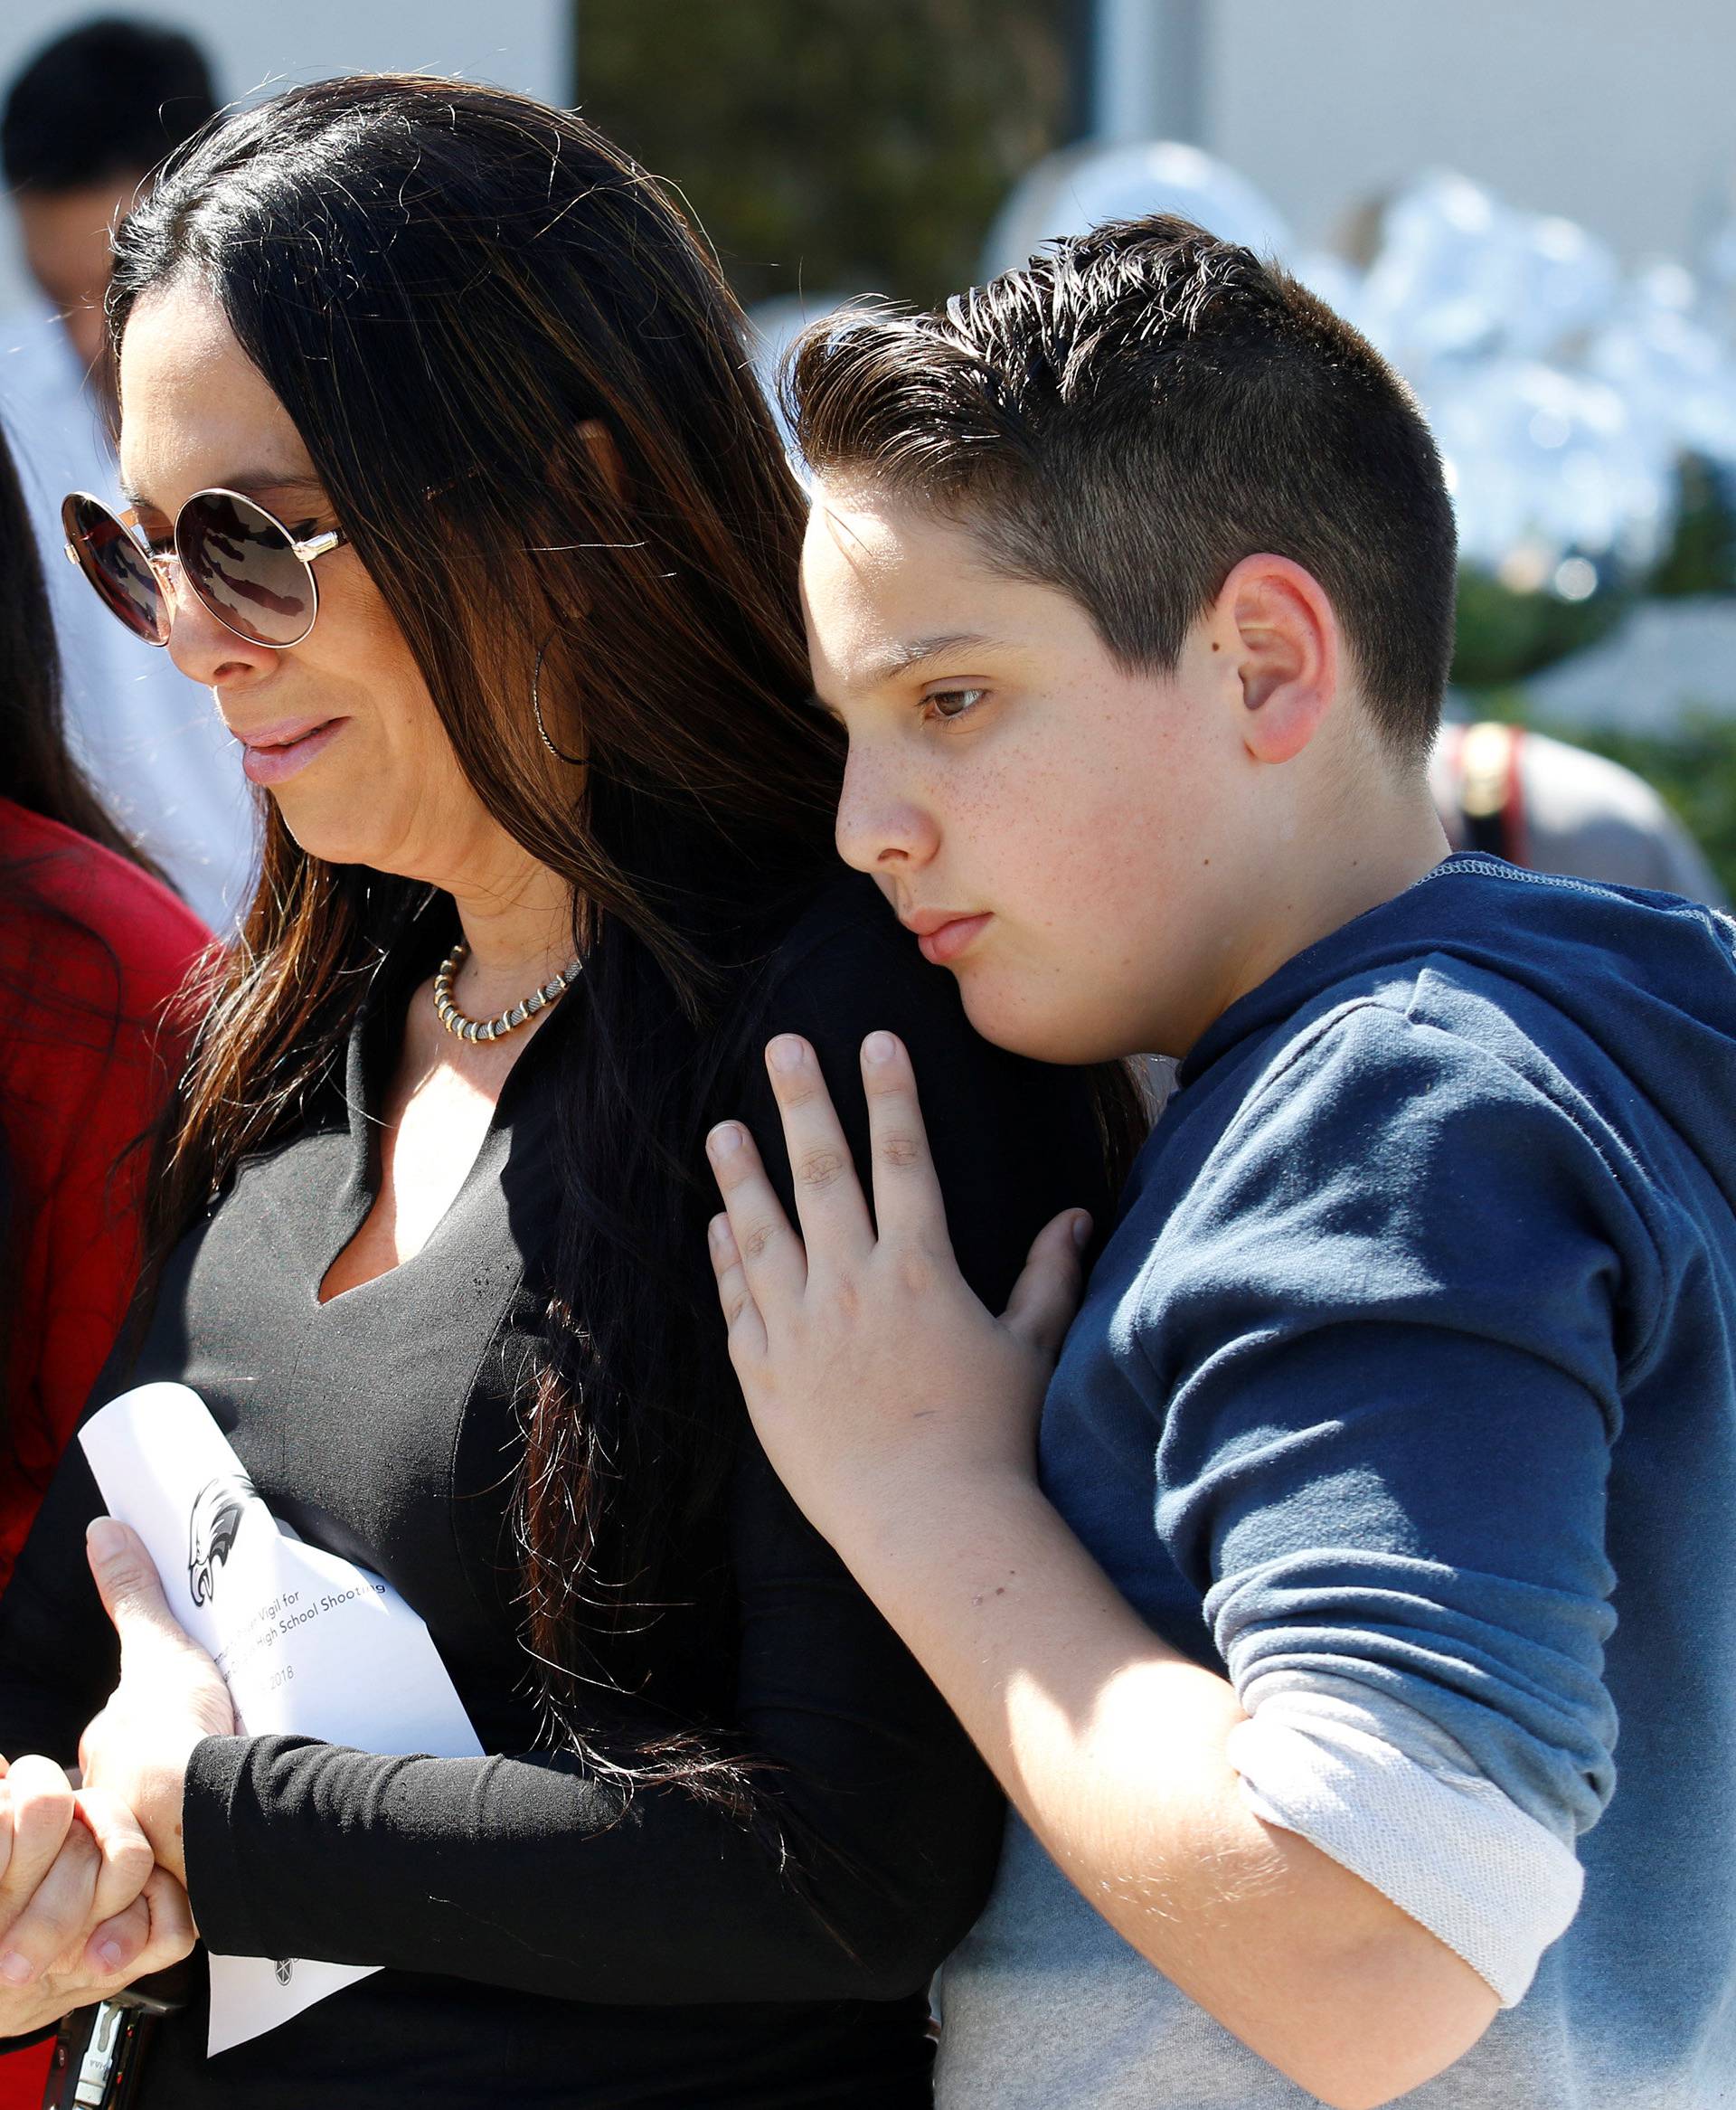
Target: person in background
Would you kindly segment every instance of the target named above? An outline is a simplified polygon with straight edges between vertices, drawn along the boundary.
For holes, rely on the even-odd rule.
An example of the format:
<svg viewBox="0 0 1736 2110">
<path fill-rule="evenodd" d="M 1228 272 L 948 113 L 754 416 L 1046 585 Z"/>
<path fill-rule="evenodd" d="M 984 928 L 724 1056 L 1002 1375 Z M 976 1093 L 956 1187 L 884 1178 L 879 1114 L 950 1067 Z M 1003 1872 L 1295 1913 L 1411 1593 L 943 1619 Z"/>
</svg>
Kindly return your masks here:
<svg viewBox="0 0 1736 2110">
<path fill-rule="evenodd" d="M 141 865 L 77 769 L 62 734 L 56 648 L 46 595 L 12 460 L 0 435 L 0 995 L 8 1022 L 0 1044 L 0 1556 L 2 1587 L 95 1377 L 116 1339 L 137 1271 L 144 1152 L 132 1147 L 153 1127 L 185 1050 L 178 1027 L 164 1010 L 209 939 L 199 920 Z M 41 2100 L 46 2050 L 0 2056 L 0 2110 L 34 2110 Z"/>
<path fill-rule="evenodd" d="M 102 343 L 111 227 L 128 209 L 154 167 L 210 119 L 216 105 L 209 69 L 198 47 L 184 34 L 124 20 L 97 19 L 42 49 L 12 83 L 0 115 L 0 159 L 39 303 L 0 325 L 0 411 L 11 428 L 28 511 L 40 543 L 65 665 L 65 711 L 71 751 L 108 809 L 207 921 L 226 928 L 251 887 L 257 818 L 235 749 L 207 696 L 161 653 L 152 653 L 109 621 L 61 557 L 57 509 L 67 488 L 105 493 L 113 487 L 112 388 Z"/>
<path fill-rule="evenodd" d="M 1715 908 L 1728 906 L 1727 895 L 1691 835 L 1655 790 L 1632 771 L 1578 746 L 1505 723 L 1449 724 L 1444 725 L 1430 761 L 1429 783 L 1447 837 L 1454 849 L 1488 851 L 1511 862 L 1544 872 L 1675 894 Z"/>
</svg>

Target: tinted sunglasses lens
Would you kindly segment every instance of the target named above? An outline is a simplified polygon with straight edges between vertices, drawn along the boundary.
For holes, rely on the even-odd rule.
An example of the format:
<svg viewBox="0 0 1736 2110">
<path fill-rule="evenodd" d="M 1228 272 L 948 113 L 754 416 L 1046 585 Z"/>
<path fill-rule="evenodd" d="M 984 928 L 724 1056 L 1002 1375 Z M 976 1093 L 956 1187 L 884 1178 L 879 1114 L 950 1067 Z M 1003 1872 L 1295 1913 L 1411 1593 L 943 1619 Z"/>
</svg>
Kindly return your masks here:
<svg viewBox="0 0 1736 2110">
<path fill-rule="evenodd" d="M 197 493 L 182 510 L 176 524 L 176 547 L 187 582 L 215 618 L 243 638 L 280 648 L 298 642 L 311 628 L 317 601 L 312 571 L 297 554 L 285 530 L 265 511 L 232 493 Z"/>
<path fill-rule="evenodd" d="M 87 579 L 116 616 L 137 635 L 157 645 L 165 642 L 167 635 L 166 609 L 157 579 L 138 543 L 114 515 L 93 498 L 74 493 L 64 501 L 61 517 L 68 545 L 72 549 Z"/>
</svg>

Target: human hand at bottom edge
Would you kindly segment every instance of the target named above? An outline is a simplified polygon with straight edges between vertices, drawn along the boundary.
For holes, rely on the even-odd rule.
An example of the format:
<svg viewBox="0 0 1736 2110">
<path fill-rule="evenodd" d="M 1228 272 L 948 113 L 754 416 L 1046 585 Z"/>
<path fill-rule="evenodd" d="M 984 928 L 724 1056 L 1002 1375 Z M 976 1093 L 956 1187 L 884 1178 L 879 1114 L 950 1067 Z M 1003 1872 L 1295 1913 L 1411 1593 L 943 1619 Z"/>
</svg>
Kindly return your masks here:
<svg viewBox="0 0 1736 2110">
<path fill-rule="evenodd" d="M 127 1807 L 99 1790 L 73 1787 L 63 1771 L 45 1757 L 25 1756 L 10 1765 L 0 1759 L 0 2037 L 26 2036 L 186 1956 L 197 1937 L 185 1892 L 176 1879 L 156 1866 L 149 1842 Z"/>
</svg>

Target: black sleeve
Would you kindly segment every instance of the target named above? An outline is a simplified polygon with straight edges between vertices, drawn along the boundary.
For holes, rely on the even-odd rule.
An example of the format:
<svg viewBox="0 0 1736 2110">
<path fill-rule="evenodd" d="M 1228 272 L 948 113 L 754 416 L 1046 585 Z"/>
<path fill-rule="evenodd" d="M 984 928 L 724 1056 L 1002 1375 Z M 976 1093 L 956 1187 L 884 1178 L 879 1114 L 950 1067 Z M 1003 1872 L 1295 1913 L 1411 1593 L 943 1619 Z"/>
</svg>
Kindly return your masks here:
<svg viewBox="0 0 1736 2110">
<path fill-rule="evenodd" d="M 897 1997 L 919 1989 L 979 1910 L 995 1865 L 1001 1807 L 991 1780 L 931 1686 L 749 1444 L 733 1487 L 732 1539 L 742 1633 L 734 1722 L 756 1757 L 762 1821 L 746 1824 L 684 1786 L 640 1786 L 634 1793 L 563 1757 L 385 1758 L 288 1736 L 207 1740 L 193 1755 L 184 1808 L 190 1894 L 205 1939 L 221 1953 L 304 1956 L 441 1973 L 569 1998 L 641 2003 Z M 866 1031 L 889 1025 L 908 1038 L 922 1077 L 957 1241 L 970 1275 L 990 1297 L 1004 1296 L 1037 1225 L 1066 1202 L 1094 1203 L 1091 1131 L 1081 1084 L 987 1050 L 966 1027 L 949 979 L 927 968 L 895 927 L 852 914 L 791 956 L 767 1004 L 765 1031 L 797 1029 L 816 1042 L 860 1152 L 865 1129 L 854 1052 Z M 740 1102 L 788 1195 L 788 1172 L 755 1048 Z"/>
</svg>

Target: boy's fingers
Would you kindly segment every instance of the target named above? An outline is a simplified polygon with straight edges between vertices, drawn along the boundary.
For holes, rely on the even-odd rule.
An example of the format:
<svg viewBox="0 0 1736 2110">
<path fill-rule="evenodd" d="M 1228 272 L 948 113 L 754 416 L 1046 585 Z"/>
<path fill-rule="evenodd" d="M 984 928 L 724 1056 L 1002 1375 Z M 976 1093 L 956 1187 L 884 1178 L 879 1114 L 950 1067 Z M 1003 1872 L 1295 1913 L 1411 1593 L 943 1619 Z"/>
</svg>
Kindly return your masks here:
<svg viewBox="0 0 1736 2110">
<path fill-rule="evenodd" d="M 735 1291 L 725 1287 L 733 1276 L 740 1275 L 740 1258 L 731 1232 L 727 1213 L 712 1217 L 708 1225 L 708 1251 L 726 1320 L 732 1320 L 735 1315 Z M 740 1281 L 740 1293 L 744 1299 L 747 1293 L 744 1275 Z"/>
<path fill-rule="evenodd" d="M 74 1821 L 73 1793 L 61 1769 L 44 1757 L 27 1755 L 13 1763 L 5 1785 L 7 1853 L 0 1878 L 0 1936 L 27 1905 L 41 1880 L 52 1868 Z"/>
<path fill-rule="evenodd" d="M 94 1790 L 83 1790 L 77 1796 L 78 1813 L 98 1846 L 101 1862 L 91 1907 L 91 1917 L 106 1917 L 121 1912 L 138 1897 L 155 1866 L 155 1852 L 129 1807 L 114 1797 Z"/>
<path fill-rule="evenodd" d="M 948 1247 L 944 1205 L 929 1148 L 912 1067 L 903 1044 L 892 1034 L 882 1031 L 871 1034 L 862 1045 L 861 1064 L 870 1121 L 875 1218 L 882 1243 L 895 1238 L 944 1251 Z"/>
<path fill-rule="evenodd" d="M 820 1258 L 842 1258 L 864 1254 L 873 1243 L 873 1227 L 848 1144 L 811 1046 L 798 1036 L 787 1034 L 772 1039 L 766 1051 L 768 1072 L 780 1111 L 799 1220 L 810 1267 Z"/>
<path fill-rule="evenodd" d="M 171 1875 L 158 1867 L 147 1881 L 143 1898 L 150 1913 L 149 1970 L 161 1969 L 190 1954 L 198 1937 L 185 1888 Z"/>
<path fill-rule="evenodd" d="M 763 1317 L 769 1301 L 799 1299 L 807 1282 L 805 1251 L 766 1175 L 752 1139 L 741 1122 L 726 1121 L 714 1128 L 707 1138 L 707 1153 L 727 1209 L 730 1226 L 751 1294 Z"/>
<path fill-rule="evenodd" d="M 743 1350 L 751 1353 L 763 1350 L 766 1342 L 763 1324 L 753 1301 L 726 1214 L 713 1218 L 708 1230 L 708 1242 L 721 1303 L 729 1332 L 732 1357 Z"/>
<path fill-rule="evenodd" d="M 1052 1358 L 1057 1354 L 1078 1306 L 1081 1283 L 1081 1256 L 1090 1233 L 1090 1217 L 1082 1211 L 1071 1210 L 1056 1217 L 1040 1232 L 1030 1250 L 1025 1266 L 1014 1286 L 1003 1320 L 1009 1329 Z"/>
<path fill-rule="evenodd" d="M 143 1954 L 151 1937 L 151 1914 L 146 1899 L 142 1895 L 120 1911 L 97 1926 L 87 1939 L 82 1955 L 85 1967 L 92 1975 L 104 1980 L 131 1975 L 133 1965 Z"/>
<path fill-rule="evenodd" d="M 68 1831 L 54 1859 L 0 1942 L 0 1982 L 15 1988 L 32 1983 L 76 1943 L 90 1924 L 101 1861 L 96 1842 L 82 1825 L 74 1824 Z"/>
</svg>

